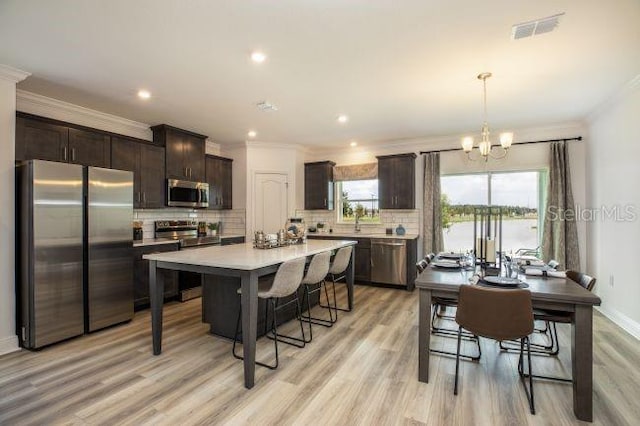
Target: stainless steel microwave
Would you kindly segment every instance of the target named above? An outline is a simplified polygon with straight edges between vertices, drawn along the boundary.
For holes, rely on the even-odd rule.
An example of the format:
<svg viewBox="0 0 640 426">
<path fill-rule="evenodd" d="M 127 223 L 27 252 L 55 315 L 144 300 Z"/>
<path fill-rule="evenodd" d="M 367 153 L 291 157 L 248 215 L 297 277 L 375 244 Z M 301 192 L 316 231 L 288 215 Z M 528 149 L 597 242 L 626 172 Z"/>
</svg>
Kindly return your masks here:
<svg viewBox="0 0 640 426">
<path fill-rule="evenodd" d="M 187 181 L 183 180 L 167 179 L 167 205 L 171 207 L 207 208 L 209 205 L 209 183 Z"/>
</svg>

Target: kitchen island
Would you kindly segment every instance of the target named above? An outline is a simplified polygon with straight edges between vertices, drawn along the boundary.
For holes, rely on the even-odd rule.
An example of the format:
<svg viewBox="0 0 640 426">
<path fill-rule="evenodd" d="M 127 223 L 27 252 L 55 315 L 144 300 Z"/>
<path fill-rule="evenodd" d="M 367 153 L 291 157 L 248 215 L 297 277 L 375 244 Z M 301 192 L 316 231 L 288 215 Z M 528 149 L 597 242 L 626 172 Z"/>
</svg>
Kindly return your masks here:
<svg viewBox="0 0 640 426">
<path fill-rule="evenodd" d="M 252 388 L 254 384 L 256 338 L 257 334 L 258 293 L 258 277 L 276 272 L 281 263 L 303 257 L 307 258 L 316 254 L 357 244 L 353 241 L 331 240 L 310 240 L 305 243 L 267 250 L 253 248 L 252 243 L 223 246 L 211 246 L 185 251 L 149 254 L 142 257 L 149 261 L 149 280 L 151 307 L 153 354 L 158 356 L 161 352 L 164 281 L 163 275 L 157 272 L 162 269 L 194 272 L 223 277 L 234 277 L 239 280 L 242 291 L 241 298 L 242 308 L 242 330 L 245 388 Z M 353 251 L 347 272 L 347 285 L 349 289 L 349 307 L 353 309 L 354 253 Z M 216 281 L 203 280 L 206 286 Z"/>
</svg>

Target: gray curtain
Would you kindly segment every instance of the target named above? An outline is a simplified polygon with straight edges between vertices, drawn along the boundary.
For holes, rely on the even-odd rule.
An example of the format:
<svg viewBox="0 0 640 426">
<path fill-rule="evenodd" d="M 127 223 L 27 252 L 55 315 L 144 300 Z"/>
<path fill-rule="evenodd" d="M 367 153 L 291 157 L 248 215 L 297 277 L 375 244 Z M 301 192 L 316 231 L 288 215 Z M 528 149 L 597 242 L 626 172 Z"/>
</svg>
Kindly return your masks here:
<svg viewBox="0 0 640 426">
<path fill-rule="evenodd" d="M 569 160 L 566 143 L 563 141 L 551 143 L 549 182 L 548 186 L 547 203 L 544 222 L 542 251 L 543 259 L 547 261 L 554 259 L 560 263 L 561 267 L 572 270 L 580 271 L 580 262 L 577 227 L 574 201 L 571 186 Z"/>
<path fill-rule="evenodd" d="M 443 233 L 441 220 L 441 198 L 440 175 L 440 154 L 436 152 L 424 154 L 423 217 L 424 215 L 423 240 L 424 254 L 443 252 Z"/>
</svg>

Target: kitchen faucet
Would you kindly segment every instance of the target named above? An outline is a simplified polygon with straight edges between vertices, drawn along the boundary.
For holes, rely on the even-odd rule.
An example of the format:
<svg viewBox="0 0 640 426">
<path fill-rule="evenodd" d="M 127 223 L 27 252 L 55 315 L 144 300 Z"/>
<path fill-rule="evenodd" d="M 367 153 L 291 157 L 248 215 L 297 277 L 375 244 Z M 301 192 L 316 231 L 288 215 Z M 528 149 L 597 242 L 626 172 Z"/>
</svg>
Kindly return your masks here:
<svg viewBox="0 0 640 426">
<path fill-rule="evenodd" d="M 356 212 L 355 217 L 355 232 L 359 232 L 361 231 L 359 222 L 360 214 L 359 216 Z"/>
</svg>

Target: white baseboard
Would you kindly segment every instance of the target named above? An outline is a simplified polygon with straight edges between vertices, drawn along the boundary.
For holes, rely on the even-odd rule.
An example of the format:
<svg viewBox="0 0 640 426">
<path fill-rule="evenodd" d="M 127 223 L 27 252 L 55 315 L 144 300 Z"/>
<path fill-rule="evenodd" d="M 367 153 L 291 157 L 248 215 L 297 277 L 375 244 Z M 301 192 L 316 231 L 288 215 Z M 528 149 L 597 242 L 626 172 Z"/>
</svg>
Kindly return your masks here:
<svg viewBox="0 0 640 426">
<path fill-rule="evenodd" d="M 607 309 L 601 306 L 596 308 L 597 310 L 610 319 L 610 320 L 637 339 L 640 340 L 640 323 L 633 320 L 624 314 L 614 309 Z"/>
<path fill-rule="evenodd" d="M 18 339 L 16 335 L 12 336 L 0 337 L 0 355 L 20 350 Z"/>
</svg>

